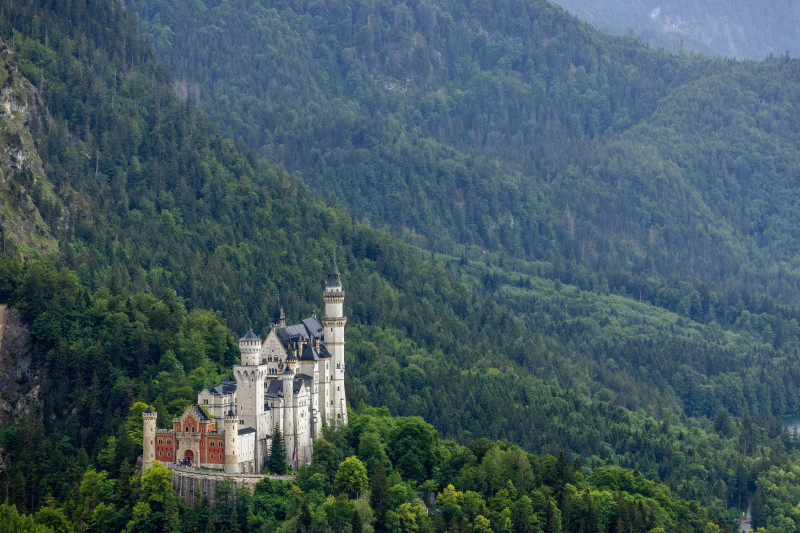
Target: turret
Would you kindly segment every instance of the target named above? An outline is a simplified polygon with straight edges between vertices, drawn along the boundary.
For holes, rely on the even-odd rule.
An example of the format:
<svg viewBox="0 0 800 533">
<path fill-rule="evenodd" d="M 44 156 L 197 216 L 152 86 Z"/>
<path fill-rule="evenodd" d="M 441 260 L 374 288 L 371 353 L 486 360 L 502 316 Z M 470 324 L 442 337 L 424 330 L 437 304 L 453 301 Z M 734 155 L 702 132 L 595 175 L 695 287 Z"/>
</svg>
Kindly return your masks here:
<svg viewBox="0 0 800 533">
<path fill-rule="evenodd" d="M 224 469 L 225 473 L 239 473 L 239 459 L 237 445 L 238 428 L 239 420 L 232 410 L 227 413 L 224 419 L 225 442 Z"/>
<path fill-rule="evenodd" d="M 283 308 L 280 302 L 280 298 L 278 298 L 278 302 L 273 318 L 273 325 L 272 323 L 273 328 L 280 328 L 285 327 L 285 313 Z"/>
<path fill-rule="evenodd" d="M 155 459 L 155 447 L 156 427 L 157 413 L 148 407 L 142 412 L 143 424 L 143 446 L 142 469 L 143 472 L 147 470 Z"/>
<path fill-rule="evenodd" d="M 261 339 L 251 329 L 245 336 L 239 339 L 239 346 L 241 354 L 241 365 L 260 365 Z"/>
<path fill-rule="evenodd" d="M 324 328 L 324 343 L 331 356 L 329 374 L 331 378 L 329 386 L 329 391 L 325 398 L 327 405 L 324 406 L 325 422 L 329 425 L 347 424 L 347 414 L 344 381 L 345 364 L 344 357 L 344 329 L 346 321 L 343 311 L 344 293 L 336 261 L 334 256 L 331 269 L 328 274 L 323 295 L 325 303 L 325 318 L 321 321 Z"/>
</svg>

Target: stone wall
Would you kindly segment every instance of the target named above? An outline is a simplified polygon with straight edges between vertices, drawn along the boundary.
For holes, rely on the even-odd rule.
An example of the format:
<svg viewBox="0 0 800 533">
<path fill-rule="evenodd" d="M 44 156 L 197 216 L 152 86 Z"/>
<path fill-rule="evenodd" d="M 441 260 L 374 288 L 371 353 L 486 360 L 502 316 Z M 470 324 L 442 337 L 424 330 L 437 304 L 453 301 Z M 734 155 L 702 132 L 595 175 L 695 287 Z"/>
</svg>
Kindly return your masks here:
<svg viewBox="0 0 800 533">
<path fill-rule="evenodd" d="M 173 470 L 172 479 L 173 488 L 179 495 L 184 504 L 192 505 L 206 495 L 212 506 L 214 506 L 216 486 L 226 478 L 232 478 L 234 493 L 241 487 L 247 487 L 253 494 L 259 481 L 266 477 L 271 479 L 290 480 L 294 476 L 268 476 L 257 474 L 228 474 L 178 467 L 169 464 L 164 465 Z"/>
</svg>

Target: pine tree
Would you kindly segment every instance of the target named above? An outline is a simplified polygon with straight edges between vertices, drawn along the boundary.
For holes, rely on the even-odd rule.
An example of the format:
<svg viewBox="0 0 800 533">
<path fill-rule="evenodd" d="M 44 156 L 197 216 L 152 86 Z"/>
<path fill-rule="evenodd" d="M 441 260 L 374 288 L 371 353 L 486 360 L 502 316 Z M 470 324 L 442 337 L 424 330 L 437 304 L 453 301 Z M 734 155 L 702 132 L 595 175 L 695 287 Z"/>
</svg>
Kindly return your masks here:
<svg viewBox="0 0 800 533">
<path fill-rule="evenodd" d="M 370 487 L 370 504 L 375 514 L 376 522 L 375 531 L 383 531 L 383 526 L 386 512 L 389 508 L 390 504 L 390 497 L 389 486 L 383 461 L 378 461 L 372 476 Z"/>
<path fill-rule="evenodd" d="M 271 452 L 266 465 L 269 471 L 275 474 L 283 474 L 287 472 L 288 466 L 285 460 L 286 454 L 285 444 L 282 433 L 278 425 L 276 424 L 273 432 Z"/>
</svg>

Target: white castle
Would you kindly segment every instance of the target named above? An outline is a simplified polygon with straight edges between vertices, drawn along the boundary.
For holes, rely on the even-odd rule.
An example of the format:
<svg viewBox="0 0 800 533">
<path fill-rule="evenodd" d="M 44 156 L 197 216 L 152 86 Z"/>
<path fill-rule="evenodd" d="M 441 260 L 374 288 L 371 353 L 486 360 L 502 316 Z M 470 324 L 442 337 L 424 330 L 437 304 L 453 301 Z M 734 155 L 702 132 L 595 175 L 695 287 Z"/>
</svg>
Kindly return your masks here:
<svg viewBox="0 0 800 533">
<path fill-rule="evenodd" d="M 149 409 L 143 412 L 143 471 L 155 460 L 171 463 L 189 460 L 195 466 L 223 469 L 226 473 L 257 473 L 262 471 L 270 452 L 272 435 L 277 425 L 284 437 L 286 449 L 286 461 L 296 468 L 299 464 L 310 463 L 313 443 L 321 435 L 322 425 L 347 424 L 344 377 L 344 329 L 346 322 L 343 312 L 344 293 L 335 257 L 324 288 L 325 316 L 321 321 L 313 316 L 296 325 L 286 326 L 284 310 L 279 305 L 270 333 L 263 342 L 252 330 L 239 340 L 241 363 L 233 366 L 233 380 L 227 379 L 217 386 L 205 389 L 198 394 L 198 406 L 188 408 L 182 415 L 174 419 L 172 429 L 156 429 L 156 413 Z M 223 427 L 217 423 L 224 419 Z"/>
</svg>

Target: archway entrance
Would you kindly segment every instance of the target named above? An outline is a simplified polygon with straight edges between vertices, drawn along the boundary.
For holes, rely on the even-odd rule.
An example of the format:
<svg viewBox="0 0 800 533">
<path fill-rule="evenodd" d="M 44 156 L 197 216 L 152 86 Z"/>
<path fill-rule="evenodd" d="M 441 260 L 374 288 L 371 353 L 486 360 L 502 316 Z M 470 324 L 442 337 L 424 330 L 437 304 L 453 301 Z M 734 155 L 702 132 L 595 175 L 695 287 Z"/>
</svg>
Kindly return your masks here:
<svg viewBox="0 0 800 533">
<path fill-rule="evenodd" d="M 184 459 L 192 462 L 194 461 L 194 457 L 193 452 L 192 450 L 186 450 Z"/>
</svg>

